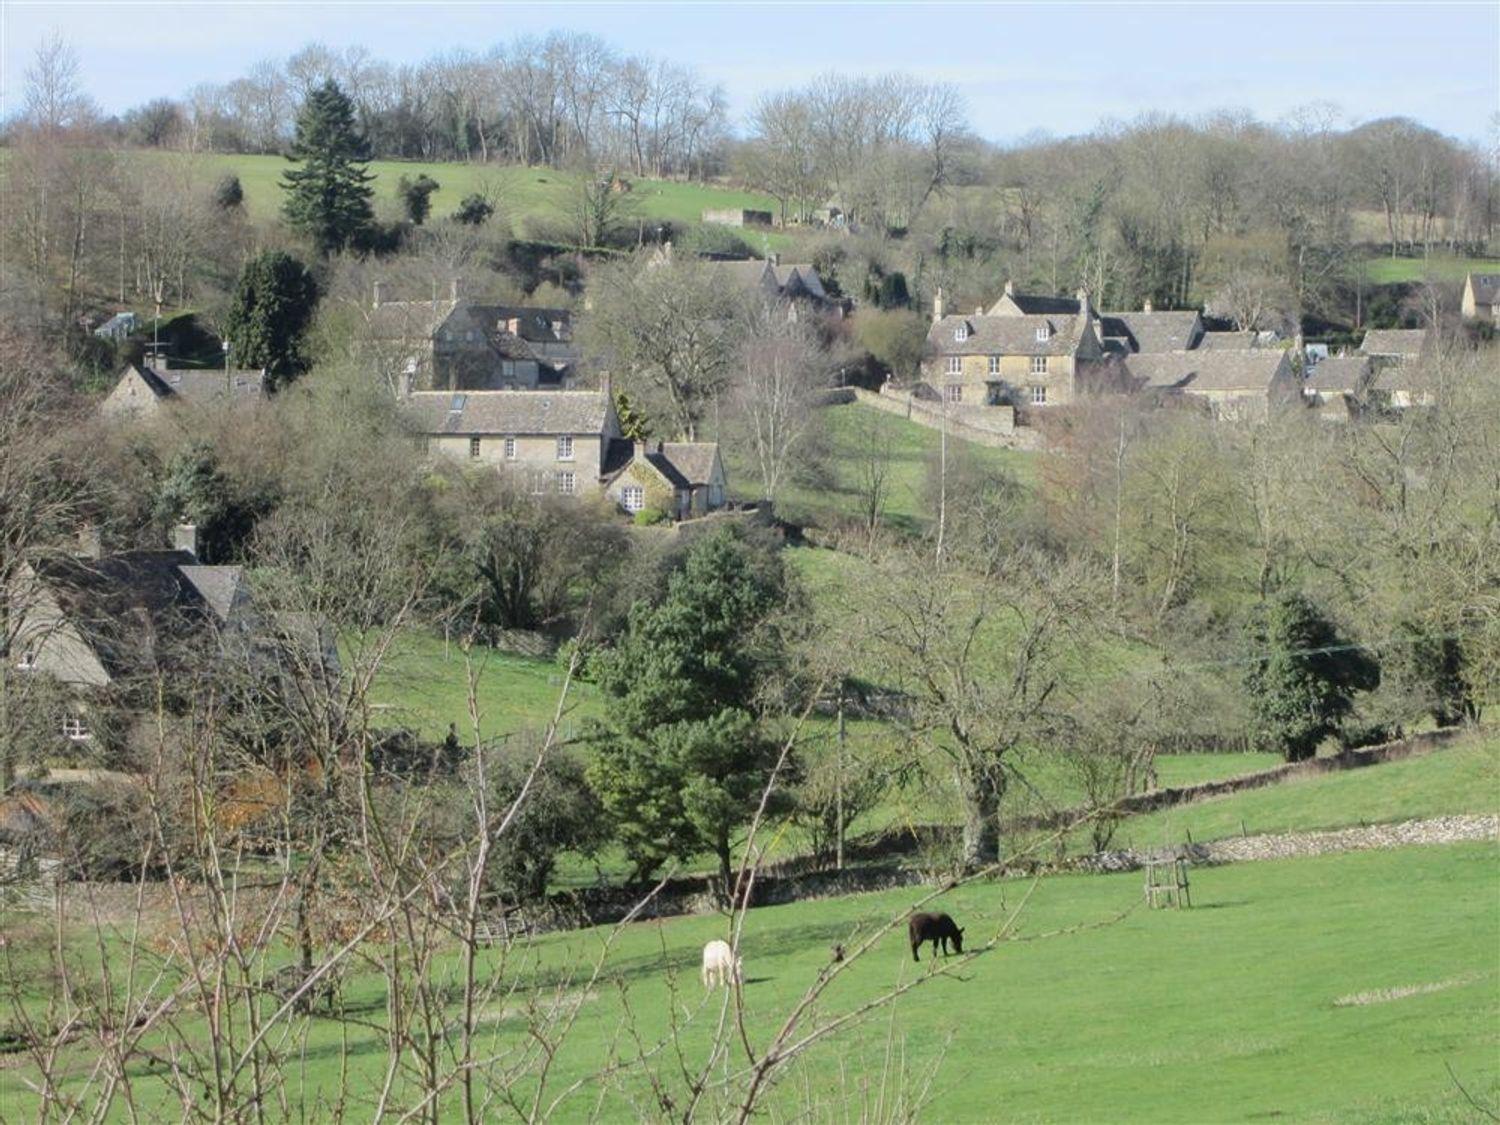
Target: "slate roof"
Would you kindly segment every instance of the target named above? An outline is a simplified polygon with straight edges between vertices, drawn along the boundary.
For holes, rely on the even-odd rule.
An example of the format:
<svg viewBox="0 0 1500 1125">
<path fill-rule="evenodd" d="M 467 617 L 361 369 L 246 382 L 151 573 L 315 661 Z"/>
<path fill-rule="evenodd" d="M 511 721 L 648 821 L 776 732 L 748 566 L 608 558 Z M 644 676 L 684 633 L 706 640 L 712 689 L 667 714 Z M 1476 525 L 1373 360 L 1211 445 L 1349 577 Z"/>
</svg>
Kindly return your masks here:
<svg viewBox="0 0 1500 1125">
<path fill-rule="evenodd" d="M 1190 349 L 1200 332 L 1201 318 L 1194 310 L 1180 311 L 1167 311 L 1102 313 L 1102 333 L 1106 337 L 1120 337 L 1129 341 L 1131 351 L 1137 353 L 1154 353 Z"/>
<path fill-rule="evenodd" d="M 1469 273 L 1466 279 L 1474 294 L 1476 304 L 1495 304 L 1500 303 L 1500 274 L 1487 274 Z"/>
<path fill-rule="evenodd" d="M 1359 349 L 1361 353 L 1374 356 L 1418 356 L 1423 351 L 1427 341 L 1427 329 L 1370 329 L 1365 335 Z"/>
<path fill-rule="evenodd" d="M 1076 297 L 1055 296 L 1010 292 L 1005 294 L 987 311 L 986 315 L 995 316 L 1017 316 L 1007 308 L 1007 297 L 1020 311 L 1020 315 L 1075 316 L 1080 312 L 1080 303 Z"/>
<path fill-rule="evenodd" d="M 766 261 L 755 259 L 745 260 L 718 260 L 709 262 L 710 277 L 736 288 L 751 291 L 758 289 L 770 291 L 773 285 L 779 289 L 780 283 Z"/>
<path fill-rule="evenodd" d="M 1131 376 L 1151 387 L 1174 387 L 1192 391 L 1265 391 L 1286 361 L 1286 351 L 1263 348 L 1254 350 L 1205 352 L 1200 350 L 1126 356 L 1125 365 Z"/>
<path fill-rule="evenodd" d="M 524 435 L 599 434 L 604 431 L 610 408 L 607 397 L 598 390 L 561 391 L 545 390 L 436 392 L 414 392 L 402 405 L 402 415 L 415 431 L 427 434 Z"/>
<path fill-rule="evenodd" d="M 459 302 L 451 300 L 435 301 L 384 301 L 370 310 L 369 325 L 374 335 L 381 339 L 429 339 L 458 306 Z"/>
<path fill-rule="evenodd" d="M 930 327 L 928 338 L 936 352 L 944 356 L 989 354 L 1043 356 L 1070 356 L 1076 352 L 1081 338 L 1081 329 L 1078 316 L 1044 315 L 948 315 Z M 955 340 L 955 330 L 966 325 L 968 329 L 967 339 Z M 1049 329 L 1046 340 L 1037 340 L 1037 330 L 1043 327 Z"/>
<path fill-rule="evenodd" d="M 239 568 L 198 567 L 194 555 L 184 551 L 131 551 L 96 559 L 54 558 L 37 561 L 35 570 L 69 621 L 88 644 L 111 677 L 185 659 L 179 648 L 203 634 L 215 618 L 214 608 L 183 570 L 190 567 L 202 572 Z M 219 582 L 201 573 L 198 578 L 212 589 L 220 589 Z"/>
<path fill-rule="evenodd" d="M 707 484 L 718 456 L 718 444 L 710 442 L 649 442 L 641 458 L 666 479 L 675 489 L 686 489 Z M 612 439 L 601 468 L 601 476 L 607 480 L 617 476 L 631 465 L 637 456 L 635 443 L 625 439 Z"/>
<path fill-rule="evenodd" d="M 828 296 L 815 267 L 809 263 L 777 264 L 772 267 L 772 273 L 782 291 L 795 290 L 798 285 L 816 299 L 826 300 Z"/>
<path fill-rule="evenodd" d="M 1371 357 L 1357 355 L 1329 356 L 1321 361 L 1312 369 L 1304 384 L 1306 388 L 1323 394 L 1356 393 L 1364 388 L 1372 369 Z"/>
<path fill-rule="evenodd" d="M 246 596 L 242 568 L 235 566 L 184 565 L 179 567 L 180 572 L 221 622 L 227 621 L 238 603 L 242 603 Z"/>
<path fill-rule="evenodd" d="M 259 370 L 230 369 L 227 381 L 224 369 L 163 369 L 144 365 L 128 369 L 125 378 L 133 371 L 158 399 L 176 399 L 195 403 L 200 405 L 221 399 L 228 393 L 234 401 L 247 401 L 265 398 L 265 379 Z"/>
</svg>

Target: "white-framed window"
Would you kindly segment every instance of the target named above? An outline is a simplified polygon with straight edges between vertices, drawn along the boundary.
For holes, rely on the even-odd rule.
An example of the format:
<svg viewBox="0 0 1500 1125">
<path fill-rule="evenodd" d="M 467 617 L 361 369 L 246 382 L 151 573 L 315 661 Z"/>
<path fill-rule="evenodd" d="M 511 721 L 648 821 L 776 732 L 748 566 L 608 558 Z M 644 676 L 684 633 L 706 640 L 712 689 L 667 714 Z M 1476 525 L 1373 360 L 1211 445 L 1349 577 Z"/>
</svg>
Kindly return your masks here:
<svg viewBox="0 0 1500 1125">
<path fill-rule="evenodd" d="M 1033 405 L 1044 405 L 1047 401 L 1047 387 L 1040 385 L 1034 385 L 1030 387 L 1030 400 Z"/>
<path fill-rule="evenodd" d="M 503 446 L 504 458 L 507 460 L 515 460 L 517 456 L 517 443 L 515 437 L 505 437 Z"/>
<path fill-rule="evenodd" d="M 573 437 L 570 435 L 562 435 L 557 437 L 556 443 L 557 455 L 557 460 L 572 460 L 574 456 L 573 443 Z"/>
<path fill-rule="evenodd" d="M 1031 359 L 1030 369 L 1032 374 L 1046 374 L 1048 370 L 1048 356 L 1033 356 Z"/>
<path fill-rule="evenodd" d="M 1050 327 L 1046 324 L 1036 327 L 1035 336 L 1036 340 L 1040 342 L 1047 341 L 1050 337 Z"/>
<path fill-rule="evenodd" d="M 478 459 L 481 455 L 481 437 L 470 437 L 469 444 L 469 457 L 472 459 Z"/>
<path fill-rule="evenodd" d="M 556 474 L 556 488 L 559 493 L 565 495 L 575 495 L 576 479 L 574 472 L 569 471 L 561 471 Z"/>
<path fill-rule="evenodd" d="M 949 403 L 958 403 L 962 401 L 962 391 L 963 389 L 961 384 L 947 384 L 944 388 L 944 400 Z"/>
<path fill-rule="evenodd" d="M 641 511 L 644 507 L 644 489 L 637 485 L 628 485 L 621 491 L 621 502 L 626 511 L 633 513 Z"/>
<path fill-rule="evenodd" d="M 966 322 L 955 327 L 954 332 L 954 339 L 958 342 L 963 342 L 967 340 L 969 335 L 969 328 Z"/>
<path fill-rule="evenodd" d="M 528 472 L 531 493 L 535 495 L 542 495 L 548 492 L 552 479 L 551 474 L 543 470 L 533 469 Z"/>
<path fill-rule="evenodd" d="M 92 737 L 86 722 L 81 716 L 73 715 L 65 715 L 62 721 L 62 732 L 63 736 L 74 742 L 87 741 Z"/>
<path fill-rule="evenodd" d="M 998 376 L 1001 372 L 1001 357 L 998 355 L 990 355 L 988 358 L 988 373 L 992 376 Z"/>
<path fill-rule="evenodd" d="M 946 358 L 946 373 L 950 375 L 959 375 L 962 371 L 962 358 L 959 356 L 950 356 Z"/>
</svg>

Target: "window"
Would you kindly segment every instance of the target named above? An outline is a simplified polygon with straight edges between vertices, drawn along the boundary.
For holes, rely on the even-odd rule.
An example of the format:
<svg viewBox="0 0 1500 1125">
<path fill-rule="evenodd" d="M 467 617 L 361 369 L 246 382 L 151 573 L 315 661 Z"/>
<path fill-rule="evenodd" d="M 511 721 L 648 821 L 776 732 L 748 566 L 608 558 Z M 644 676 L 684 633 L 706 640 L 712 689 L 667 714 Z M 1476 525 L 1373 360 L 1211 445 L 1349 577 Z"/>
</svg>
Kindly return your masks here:
<svg viewBox="0 0 1500 1125">
<path fill-rule="evenodd" d="M 517 446 L 515 437 L 505 437 L 503 446 L 504 456 L 505 460 L 515 460 L 517 455 Z"/>
<path fill-rule="evenodd" d="M 1032 356 L 1030 368 L 1032 374 L 1046 374 L 1048 370 L 1048 357 L 1044 356 Z"/>
<path fill-rule="evenodd" d="M 622 490 L 621 499 L 622 505 L 627 512 L 635 513 L 641 511 L 644 507 L 644 491 L 642 487 L 634 485 L 629 485 Z"/>
<path fill-rule="evenodd" d="M 19 660 L 16 666 L 19 670 L 32 670 L 35 666 L 36 654 L 34 648 L 26 647 L 22 652 Z"/>
<path fill-rule="evenodd" d="M 960 356 L 949 356 L 946 360 L 946 373 L 950 375 L 957 375 L 961 374 L 962 368 L 962 361 Z"/>
<path fill-rule="evenodd" d="M 958 342 L 963 342 L 967 340 L 969 335 L 969 326 L 965 323 L 958 326 L 954 329 L 954 339 Z"/>
<path fill-rule="evenodd" d="M 1036 328 L 1035 337 L 1038 342 L 1042 342 L 1047 341 L 1050 337 L 1050 327 L 1044 324 Z"/>
<path fill-rule="evenodd" d="M 949 403 L 958 403 L 962 401 L 962 391 L 963 389 L 961 384 L 949 384 L 944 386 L 944 400 Z"/>
<path fill-rule="evenodd" d="M 988 357 L 988 373 L 992 376 L 997 376 L 1001 373 L 1000 355 L 992 355 Z"/>
<path fill-rule="evenodd" d="M 481 456 L 481 439 L 478 437 L 471 437 L 469 441 L 469 454 L 470 458 L 476 459 Z"/>
<path fill-rule="evenodd" d="M 566 495 L 573 495 L 575 492 L 575 474 L 570 471 L 564 471 L 556 473 L 556 486 L 559 493 Z"/>
<path fill-rule="evenodd" d="M 1032 405 L 1044 405 L 1047 401 L 1047 387 L 1039 385 L 1033 385 L 1030 389 L 1030 396 Z"/>
<path fill-rule="evenodd" d="M 69 715 L 62 719 L 62 732 L 63 736 L 74 742 L 88 741 L 91 737 L 87 724 L 81 716 Z"/>
<path fill-rule="evenodd" d="M 572 460 L 574 455 L 573 448 L 573 437 L 570 435 L 562 435 L 557 438 L 557 460 Z"/>
<path fill-rule="evenodd" d="M 548 493 L 551 482 L 551 474 L 539 469 L 534 469 L 527 472 L 530 486 L 530 492 L 535 495 L 542 495 Z"/>
</svg>

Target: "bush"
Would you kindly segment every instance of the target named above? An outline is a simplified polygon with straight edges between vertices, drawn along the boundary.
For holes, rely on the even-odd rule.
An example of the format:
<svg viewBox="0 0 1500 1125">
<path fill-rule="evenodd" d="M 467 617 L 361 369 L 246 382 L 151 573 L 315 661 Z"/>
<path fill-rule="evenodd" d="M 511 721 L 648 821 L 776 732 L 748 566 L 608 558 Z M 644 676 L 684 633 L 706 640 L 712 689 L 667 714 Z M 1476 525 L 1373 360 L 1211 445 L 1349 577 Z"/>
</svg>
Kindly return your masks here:
<svg viewBox="0 0 1500 1125">
<path fill-rule="evenodd" d="M 587 782 L 583 766 L 571 755 L 549 748 L 538 768 L 536 748 L 522 745 L 489 752 L 490 808 L 501 817 L 525 790 L 526 795 L 508 829 L 496 840 L 489 873 L 490 888 L 509 902 L 534 902 L 545 898 L 550 877 L 560 853 L 569 851 L 591 856 L 607 841 L 606 818 L 602 806 Z"/>
<path fill-rule="evenodd" d="M 752 258 L 756 256 L 755 251 L 745 239 L 730 228 L 709 224 L 689 228 L 682 242 L 682 249 L 699 255 L 729 258 Z"/>
<path fill-rule="evenodd" d="M 475 192 L 465 197 L 453 215 L 454 220 L 465 225 L 478 226 L 484 224 L 495 212 L 495 205 L 482 194 Z"/>
<path fill-rule="evenodd" d="M 243 187 L 237 175 L 230 173 L 222 177 L 215 186 L 212 197 L 215 205 L 222 210 L 230 210 L 238 208 L 243 204 L 244 196 Z"/>
<path fill-rule="evenodd" d="M 640 527 L 654 526 L 670 522 L 670 516 L 665 510 L 658 508 L 645 508 L 635 513 L 633 520 L 634 525 Z"/>
</svg>

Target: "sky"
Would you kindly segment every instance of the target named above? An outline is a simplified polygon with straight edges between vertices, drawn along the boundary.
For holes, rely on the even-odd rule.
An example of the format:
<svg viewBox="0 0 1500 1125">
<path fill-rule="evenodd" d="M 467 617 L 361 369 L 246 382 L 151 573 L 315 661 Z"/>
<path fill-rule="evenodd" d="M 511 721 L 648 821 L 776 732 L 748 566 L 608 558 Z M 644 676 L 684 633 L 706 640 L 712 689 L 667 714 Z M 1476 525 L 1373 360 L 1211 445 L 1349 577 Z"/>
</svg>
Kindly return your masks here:
<svg viewBox="0 0 1500 1125">
<path fill-rule="evenodd" d="M 726 89 L 737 122 L 765 91 L 798 85 L 823 72 L 872 73 L 900 70 L 955 84 L 966 98 L 971 124 L 980 135 L 1001 143 L 1039 131 L 1063 136 L 1086 132 L 1102 121 L 1158 112 L 1190 115 L 1222 108 L 1245 109 L 1270 122 L 1309 102 L 1335 102 L 1345 123 L 1403 114 L 1468 141 L 1485 138 L 1500 107 L 1500 0 L 1445 3 L 1058 3 L 915 4 L 911 3 L 561 3 L 543 4 L 370 2 L 158 3 L 0 0 L 0 104 L 10 113 L 35 46 L 56 29 L 79 52 L 86 89 L 103 108 L 114 113 L 159 96 L 179 96 L 198 82 L 231 80 L 263 58 L 283 58 L 311 40 L 338 47 L 359 43 L 388 62 L 413 62 L 456 47 L 479 50 L 517 36 L 562 29 L 594 32 L 622 52 L 655 54 L 689 65 Z"/>
</svg>

